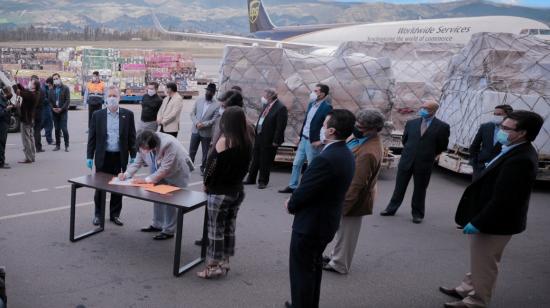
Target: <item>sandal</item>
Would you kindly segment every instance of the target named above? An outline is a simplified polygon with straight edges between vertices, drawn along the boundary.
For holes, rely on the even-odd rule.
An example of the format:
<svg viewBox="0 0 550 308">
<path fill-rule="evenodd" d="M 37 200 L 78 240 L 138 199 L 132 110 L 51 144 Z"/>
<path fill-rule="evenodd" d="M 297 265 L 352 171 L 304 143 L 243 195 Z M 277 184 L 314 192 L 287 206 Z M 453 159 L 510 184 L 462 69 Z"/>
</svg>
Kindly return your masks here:
<svg viewBox="0 0 550 308">
<path fill-rule="evenodd" d="M 207 265 L 207 266 L 203 271 L 199 272 L 197 272 L 197 276 L 200 278 L 207 279 L 218 278 L 226 274 L 227 272 L 226 270 L 222 269 L 222 267 L 218 264 L 210 264 L 212 265 Z"/>
</svg>

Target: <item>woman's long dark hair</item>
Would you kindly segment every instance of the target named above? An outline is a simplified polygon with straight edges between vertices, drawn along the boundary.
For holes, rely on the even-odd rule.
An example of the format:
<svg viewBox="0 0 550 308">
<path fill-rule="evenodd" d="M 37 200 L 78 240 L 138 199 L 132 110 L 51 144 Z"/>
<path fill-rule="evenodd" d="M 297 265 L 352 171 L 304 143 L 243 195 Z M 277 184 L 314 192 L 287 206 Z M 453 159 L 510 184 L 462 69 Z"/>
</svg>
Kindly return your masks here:
<svg viewBox="0 0 550 308">
<path fill-rule="evenodd" d="M 236 106 L 232 106 L 225 109 L 220 121 L 220 127 L 221 133 L 226 137 L 226 148 L 240 148 L 241 151 L 250 151 L 252 147 L 252 141 L 248 129 L 246 117 L 243 108 Z"/>
</svg>

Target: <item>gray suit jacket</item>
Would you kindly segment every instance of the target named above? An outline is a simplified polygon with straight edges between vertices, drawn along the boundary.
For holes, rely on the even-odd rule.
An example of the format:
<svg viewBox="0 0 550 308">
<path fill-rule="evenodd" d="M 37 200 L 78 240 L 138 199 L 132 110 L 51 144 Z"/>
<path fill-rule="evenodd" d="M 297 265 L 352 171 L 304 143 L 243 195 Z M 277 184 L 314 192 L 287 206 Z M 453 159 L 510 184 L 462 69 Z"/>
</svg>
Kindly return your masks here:
<svg viewBox="0 0 550 308">
<path fill-rule="evenodd" d="M 190 173 L 189 168 L 186 162 L 188 155 L 183 146 L 175 137 L 164 133 L 156 132 L 160 139 L 160 144 L 155 150 L 157 170 L 148 176 L 153 183 L 164 183 L 180 187 L 187 187 L 189 183 Z M 133 176 L 146 162 L 148 166 L 154 166 L 150 155 L 143 156 L 140 150 L 138 151 L 135 162 L 127 168 L 126 175 L 129 177 Z"/>
<path fill-rule="evenodd" d="M 214 100 L 208 107 L 203 117 L 202 115 L 204 109 L 206 106 L 206 102 L 205 98 L 199 98 L 196 102 L 190 116 L 193 123 L 192 129 L 192 133 L 197 134 L 197 133 L 202 137 L 212 137 L 212 127 L 216 120 L 219 116 L 219 108 L 220 106 L 218 102 Z M 197 129 L 196 126 L 197 123 L 201 123 L 205 126 L 200 129 Z"/>
</svg>

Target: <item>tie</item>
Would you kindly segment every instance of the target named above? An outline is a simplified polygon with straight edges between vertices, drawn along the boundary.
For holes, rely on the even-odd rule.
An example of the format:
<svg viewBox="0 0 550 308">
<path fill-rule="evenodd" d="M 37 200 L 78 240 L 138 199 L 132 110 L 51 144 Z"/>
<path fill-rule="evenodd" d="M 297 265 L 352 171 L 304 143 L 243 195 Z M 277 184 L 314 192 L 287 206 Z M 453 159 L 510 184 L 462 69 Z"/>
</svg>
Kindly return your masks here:
<svg viewBox="0 0 550 308">
<path fill-rule="evenodd" d="M 427 120 L 426 122 L 423 118 L 421 125 L 421 136 L 423 136 L 427 129 Z"/>
<path fill-rule="evenodd" d="M 157 168 L 157 165 L 156 158 L 153 152 L 151 150 L 150 154 L 152 163 L 151 166 L 151 173 L 152 173 L 156 172 Z"/>
</svg>

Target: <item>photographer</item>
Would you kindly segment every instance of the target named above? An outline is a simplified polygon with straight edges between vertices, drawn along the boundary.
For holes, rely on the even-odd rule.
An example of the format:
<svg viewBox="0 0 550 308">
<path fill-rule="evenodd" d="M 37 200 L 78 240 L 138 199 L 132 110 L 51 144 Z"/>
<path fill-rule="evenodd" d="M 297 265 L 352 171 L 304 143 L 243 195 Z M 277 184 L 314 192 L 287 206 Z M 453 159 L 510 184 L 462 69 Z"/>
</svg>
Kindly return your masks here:
<svg viewBox="0 0 550 308">
<path fill-rule="evenodd" d="M 7 138 L 8 129 L 10 121 L 11 111 L 14 107 L 10 101 L 12 94 L 11 89 L 0 82 L 0 169 L 10 169 L 9 165 L 5 161 L 5 150 Z"/>
<path fill-rule="evenodd" d="M 21 136 L 24 149 L 25 159 L 18 163 L 28 164 L 33 163 L 35 159 L 36 150 L 34 136 L 34 126 L 36 107 L 38 104 L 40 97 L 40 83 L 36 80 L 30 82 L 28 88 L 24 88 L 20 83 L 13 86 L 13 90 L 16 91 L 17 95 L 21 97 L 21 102 L 17 104 L 19 110 L 21 122 Z"/>
</svg>

